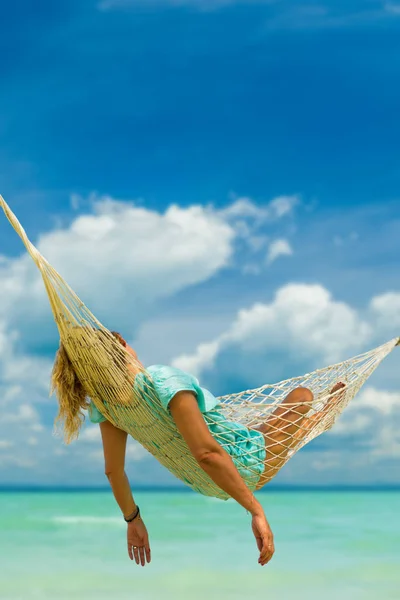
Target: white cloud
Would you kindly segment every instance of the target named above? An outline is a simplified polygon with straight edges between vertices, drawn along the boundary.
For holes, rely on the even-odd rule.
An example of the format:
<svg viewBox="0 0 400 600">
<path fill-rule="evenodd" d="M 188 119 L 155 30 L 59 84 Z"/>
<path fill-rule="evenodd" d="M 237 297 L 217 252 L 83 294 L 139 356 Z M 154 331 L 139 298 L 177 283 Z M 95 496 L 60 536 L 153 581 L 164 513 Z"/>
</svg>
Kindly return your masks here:
<svg viewBox="0 0 400 600">
<path fill-rule="evenodd" d="M 276 197 L 265 206 L 256 205 L 249 197 L 234 198 L 232 204 L 219 211 L 219 215 L 234 227 L 237 240 L 243 241 L 245 246 L 237 254 L 241 256 L 242 262 L 241 270 L 243 274 L 259 275 L 265 266 L 270 264 L 280 256 L 293 254 L 289 241 L 283 238 L 279 238 L 271 242 L 268 248 L 269 237 L 266 233 L 266 227 L 274 227 L 278 221 L 293 215 L 295 207 L 302 202 L 298 195 Z M 260 260 L 258 255 L 268 246 L 267 259 Z"/>
<path fill-rule="evenodd" d="M 97 425 L 92 425 L 85 427 L 85 428 L 81 433 L 79 439 L 84 442 L 95 443 L 97 443 L 101 441 L 101 436 L 100 427 Z"/>
<path fill-rule="evenodd" d="M 333 447 L 335 445 L 339 456 L 341 446 L 348 446 L 350 441 L 353 453 L 357 455 L 363 453 L 365 458 L 372 465 L 386 459 L 398 459 L 400 455 L 400 430 L 398 426 L 400 419 L 400 393 L 376 388 L 372 386 L 366 386 L 360 393 L 348 406 L 328 435 L 327 440 L 333 440 Z M 346 443 L 340 441 L 346 439 Z"/>
<path fill-rule="evenodd" d="M 19 348 L 19 334 L 14 330 L 7 330 L 4 320 L 0 320 L 0 403 L 3 409 L 0 424 L 10 420 L 28 420 L 36 418 L 35 410 L 32 405 L 33 402 L 48 396 L 51 363 L 49 359 L 24 353 Z"/>
<path fill-rule="evenodd" d="M 50 360 L 25 354 L 18 348 L 19 336 L 11 332 L 7 339 L 5 350 L 0 358 L 0 429 L 1 449 L 11 448 L 10 453 L 0 452 L 0 480 L 7 483 L 18 482 L 33 483 L 37 477 L 37 473 L 44 469 L 51 470 L 49 465 L 56 466 L 52 459 L 54 450 L 59 441 L 54 439 L 51 428 L 44 426 L 42 419 L 42 410 L 45 406 L 47 414 L 51 413 L 48 399 L 49 379 L 51 364 Z M 55 401 L 52 401 L 54 417 L 56 413 Z M 54 472 L 48 476 L 50 484 Z"/>
<path fill-rule="evenodd" d="M 378 389 L 373 386 L 366 386 L 349 405 L 340 417 L 334 427 L 328 435 L 339 436 L 347 435 L 352 436 L 354 441 L 357 436 L 361 436 L 364 440 L 367 433 L 369 446 L 370 444 L 376 453 L 381 447 L 383 441 L 386 448 L 387 442 L 382 435 L 383 427 L 388 427 L 391 423 L 395 428 L 396 418 L 396 414 L 400 416 L 400 393 L 386 390 Z M 400 435 L 393 431 L 390 436 L 390 442 L 395 440 Z"/>
<path fill-rule="evenodd" d="M 149 456 L 149 453 L 137 442 L 131 438 L 128 438 L 128 442 L 126 452 L 126 461 L 132 461 L 136 462 L 141 461 Z"/>
<path fill-rule="evenodd" d="M 238 197 L 227 207 L 220 210 L 220 214 L 224 217 L 228 219 L 248 218 L 249 217 L 253 219 L 257 222 L 263 222 L 269 218 L 269 211 L 267 208 L 258 206 L 254 203 L 252 199 L 248 197 Z"/>
<path fill-rule="evenodd" d="M 391 2 L 386 2 L 384 5 L 384 10 L 388 13 L 394 15 L 400 15 L 400 4 L 395 3 Z"/>
<path fill-rule="evenodd" d="M 289 256 L 293 255 L 293 251 L 291 246 L 287 239 L 276 239 L 269 245 L 267 257 L 267 263 L 270 264 L 274 261 L 281 256 Z"/>
<path fill-rule="evenodd" d="M 388 292 L 372 299 L 370 305 L 370 309 L 376 321 L 376 324 L 379 330 L 386 332 L 392 331 L 400 332 L 400 293 L 392 292 Z"/>
<path fill-rule="evenodd" d="M 292 213 L 295 206 L 297 206 L 300 202 L 300 197 L 297 195 L 293 195 L 289 196 L 279 196 L 272 200 L 270 204 L 270 211 L 276 218 L 280 218 L 287 215 Z"/>
<path fill-rule="evenodd" d="M 11 355 L 3 362 L 3 382 L 16 382 L 20 385 L 27 383 L 35 382 L 35 386 L 37 390 L 47 394 L 49 387 L 49 380 L 51 368 L 51 362 L 47 359 L 31 355 L 28 356 L 19 354 L 20 355 Z"/>
<path fill-rule="evenodd" d="M 13 442 L 6 440 L 0 440 L 0 449 L 8 448 L 13 446 L 14 445 Z"/>
<path fill-rule="evenodd" d="M 317 360 L 320 364 L 341 360 L 343 356 L 362 347 L 371 337 L 371 326 L 351 307 L 345 303 L 334 300 L 328 290 L 319 285 L 299 284 L 288 284 L 278 290 L 270 304 L 256 303 L 251 308 L 240 310 L 230 328 L 216 339 L 202 345 L 191 355 L 184 355 L 176 358 L 174 362 L 176 366 L 191 366 L 193 372 L 199 375 L 202 371 L 211 369 L 223 354 L 234 352 L 236 359 L 231 360 L 242 368 L 245 357 L 251 364 L 251 374 L 254 374 L 253 364 L 272 365 L 272 356 L 269 362 L 266 357 L 282 351 L 292 360 L 299 358 L 315 364 Z"/>
<path fill-rule="evenodd" d="M 394 414 L 395 411 L 400 409 L 400 392 L 394 392 L 377 389 L 373 387 L 369 387 L 364 389 L 358 397 L 356 403 L 351 406 L 358 409 L 366 407 L 372 408 L 376 411 L 387 416 Z"/>
<path fill-rule="evenodd" d="M 203 371 L 212 368 L 215 359 L 220 349 L 220 344 L 218 339 L 210 343 L 200 344 L 197 348 L 196 353 L 192 355 L 182 355 L 176 358 L 172 361 L 172 365 L 190 373 L 199 374 Z"/>
<path fill-rule="evenodd" d="M 18 398 L 18 404 L 11 408 L 5 405 L 1 396 L 1 385 L 0 387 L 0 410 L 2 416 L 0 420 L 0 437 L 2 441 L 0 444 L 0 449 L 12 448 L 12 452 L 9 454 L 0 453 L 0 479 L 4 481 L 6 479 L 2 475 L 2 470 L 11 467 L 24 468 L 33 467 L 37 462 L 36 458 L 32 453 L 33 440 L 37 438 L 32 434 L 36 431 L 43 430 L 39 415 L 32 405 L 27 403 L 24 397 Z"/>
<path fill-rule="evenodd" d="M 242 241 L 251 253 L 258 252 L 265 246 L 267 237 L 258 229 L 267 222 L 274 223 L 291 213 L 300 200 L 297 196 L 282 196 L 274 199 L 264 207 L 258 206 L 248 198 L 239 198 L 224 209 L 197 205 L 184 208 L 172 204 L 163 214 L 129 203 L 108 198 L 91 197 L 92 213 L 77 215 L 68 226 L 59 227 L 40 236 L 36 244 L 39 250 L 59 272 L 100 320 L 116 328 L 132 327 L 148 314 L 155 302 L 177 293 L 183 289 L 206 281 L 225 268 L 233 266 L 237 242 Z M 3 257 L 0 263 L 0 286 L 4 294 L 0 308 L 0 356 L 9 340 L 11 330 L 15 339 L 34 348 L 38 345 L 49 343 L 55 338 L 55 330 L 44 286 L 39 273 L 31 258 L 26 253 L 17 258 Z M 12 368 L 19 370 L 19 376 L 29 378 L 28 367 L 44 374 L 48 366 L 38 360 L 29 364 L 12 364 Z M 288 246 L 281 243 L 273 245 L 272 253 L 288 253 Z M 73 204 L 78 207 L 79 199 L 74 196 Z M 242 249 L 237 255 L 242 258 Z"/>
<path fill-rule="evenodd" d="M 239 197 L 235 198 L 231 205 L 219 211 L 221 216 L 229 220 L 237 220 L 243 218 L 251 218 L 257 226 L 268 221 L 273 221 L 284 217 L 293 214 L 294 208 L 301 203 L 301 199 L 299 195 L 287 195 L 273 198 L 266 206 L 260 206 L 254 203 L 252 199 L 248 197 Z"/>
<path fill-rule="evenodd" d="M 122 300 L 126 295 L 126 287 L 132 287 L 133 296 L 147 300 L 170 295 L 187 286 L 203 281 L 228 264 L 233 251 L 232 244 L 235 234 L 231 227 L 212 211 L 199 206 L 191 206 L 185 210 L 173 204 L 164 214 L 109 199 L 103 199 L 94 203 L 94 215 L 79 216 L 68 229 L 47 234 L 40 239 L 39 248 L 74 285 L 81 289 L 90 297 L 94 288 L 97 296 L 101 290 L 107 301 L 110 294 L 112 299 Z M 118 293 L 123 281 L 125 289 Z"/>
<path fill-rule="evenodd" d="M 229 264 L 234 250 L 235 230 L 214 209 L 196 206 L 183 209 L 173 205 L 163 214 L 125 203 L 105 198 L 93 201 L 93 213 L 76 217 L 69 227 L 60 228 L 42 235 L 37 242 L 38 249 L 74 288 L 94 312 L 111 319 L 118 314 L 119 323 L 124 318 L 131 321 L 134 313 L 136 323 L 151 302 L 173 294 L 184 288 L 204 281 Z M 11 329 L 22 328 L 24 339 L 37 337 L 39 330 L 41 341 L 54 338 L 54 330 L 43 283 L 31 258 L 25 254 L 16 259 L 4 258 L 0 265 L 0 285 L 4 294 L 0 310 L 0 318 L 6 319 Z M 4 341 L 0 331 L 0 352 Z"/>
</svg>

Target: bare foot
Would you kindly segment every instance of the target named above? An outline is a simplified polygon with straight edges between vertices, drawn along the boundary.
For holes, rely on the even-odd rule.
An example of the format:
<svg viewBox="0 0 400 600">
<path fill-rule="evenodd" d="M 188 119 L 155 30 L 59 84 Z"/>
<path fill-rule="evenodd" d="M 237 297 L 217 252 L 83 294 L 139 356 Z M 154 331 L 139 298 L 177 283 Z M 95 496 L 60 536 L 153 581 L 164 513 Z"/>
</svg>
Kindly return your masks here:
<svg viewBox="0 0 400 600">
<path fill-rule="evenodd" d="M 314 426 L 320 422 L 327 413 L 337 404 L 342 400 L 344 392 L 336 393 L 342 390 L 346 387 L 346 384 L 342 382 L 337 382 L 330 391 L 329 395 L 329 399 L 325 402 L 323 407 L 314 414 L 308 417 L 306 417 L 300 428 L 296 434 L 297 439 L 305 437 Z"/>
<path fill-rule="evenodd" d="M 339 382 L 334 385 L 334 386 L 330 391 L 330 393 L 331 395 L 338 391 L 339 390 L 344 388 L 345 386 L 346 388 L 346 384 L 342 382 Z"/>
</svg>

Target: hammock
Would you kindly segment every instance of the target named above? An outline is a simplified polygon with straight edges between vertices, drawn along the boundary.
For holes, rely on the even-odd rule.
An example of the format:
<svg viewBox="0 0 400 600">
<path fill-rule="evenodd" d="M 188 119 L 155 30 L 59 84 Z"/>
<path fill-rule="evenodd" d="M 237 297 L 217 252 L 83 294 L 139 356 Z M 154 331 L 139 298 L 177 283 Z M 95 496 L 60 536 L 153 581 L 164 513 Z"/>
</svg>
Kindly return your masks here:
<svg viewBox="0 0 400 600">
<path fill-rule="evenodd" d="M 0 204 L 13 227 L 21 238 L 34 262 L 40 270 L 63 345 L 87 394 L 98 409 L 111 423 L 130 434 L 173 474 L 197 492 L 226 500 L 229 496 L 215 484 L 194 459 L 171 418 L 166 420 L 166 414 L 151 386 L 151 377 L 116 340 L 109 331 L 95 317 L 61 277 L 29 240 L 23 228 L 0 194 Z M 265 423 L 289 392 L 299 386 L 307 387 L 314 393 L 314 399 L 310 413 L 291 441 L 289 451 L 285 455 L 271 477 L 262 479 L 258 488 L 267 483 L 298 450 L 317 436 L 332 427 L 336 419 L 381 362 L 400 342 L 398 337 L 375 349 L 343 362 L 302 376 L 238 393 L 220 397 L 220 410 L 228 420 L 254 427 L 258 424 Z M 129 372 L 128 365 L 144 373 L 142 388 L 134 390 Z M 331 395 L 330 391 L 337 382 L 344 382 L 347 386 Z M 216 439 L 224 446 L 226 438 Z M 147 395 L 152 402 L 142 400 Z"/>
</svg>

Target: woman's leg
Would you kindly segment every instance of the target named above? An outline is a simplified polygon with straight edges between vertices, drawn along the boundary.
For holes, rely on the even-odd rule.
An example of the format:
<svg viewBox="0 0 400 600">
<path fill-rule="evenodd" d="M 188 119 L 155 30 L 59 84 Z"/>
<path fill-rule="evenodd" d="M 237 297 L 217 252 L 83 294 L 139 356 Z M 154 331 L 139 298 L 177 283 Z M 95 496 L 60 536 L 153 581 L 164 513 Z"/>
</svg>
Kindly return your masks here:
<svg viewBox="0 0 400 600">
<path fill-rule="evenodd" d="M 270 416 L 264 424 L 258 426 L 257 429 L 263 433 L 265 438 L 266 454 L 266 464 L 264 472 L 257 487 L 260 487 L 273 477 L 285 462 L 288 453 L 294 443 L 295 438 L 293 437 L 298 431 L 300 427 L 311 407 L 314 397 L 312 392 L 308 388 L 302 387 L 298 387 L 288 394 L 279 406 Z"/>
<path fill-rule="evenodd" d="M 266 451 L 265 469 L 256 488 L 259 489 L 275 476 L 286 460 L 289 450 L 301 440 L 312 427 L 308 427 L 307 424 L 314 426 L 314 422 L 321 419 L 321 415 L 317 414 L 307 419 L 306 415 L 310 410 L 314 397 L 312 392 L 308 388 L 300 387 L 290 392 L 280 405 L 271 415 L 266 422 L 256 428 L 264 434 Z M 346 385 L 342 383 L 338 383 L 332 389 L 330 393 L 338 401 L 342 398 L 342 394 L 336 393 Z M 322 413 L 331 408 L 331 404 L 329 400 Z"/>
</svg>

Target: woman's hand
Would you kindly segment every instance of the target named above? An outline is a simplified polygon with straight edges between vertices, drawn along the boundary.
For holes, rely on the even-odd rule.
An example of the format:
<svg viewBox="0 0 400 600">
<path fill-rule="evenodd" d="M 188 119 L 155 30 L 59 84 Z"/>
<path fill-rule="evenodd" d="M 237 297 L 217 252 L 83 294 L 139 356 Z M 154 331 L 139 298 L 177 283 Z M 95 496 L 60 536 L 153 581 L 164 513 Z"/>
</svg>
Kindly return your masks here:
<svg viewBox="0 0 400 600">
<path fill-rule="evenodd" d="M 127 533 L 128 553 L 131 560 L 135 559 L 136 563 L 145 566 L 146 562 L 150 564 L 151 558 L 149 541 L 147 529 L 140 517 L 129 523 L 128 522 Z"/>
<path fill-rule="evenodd" d="M 252 528 L 260 554 L 258 562 L 263 566 L 269 562 L 275 551 L 273 536 L 273 534 L 266 518 L 263 512 L 261 512 L 254 515 L 252 519 Z"/>
</svg>

